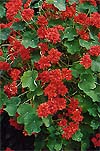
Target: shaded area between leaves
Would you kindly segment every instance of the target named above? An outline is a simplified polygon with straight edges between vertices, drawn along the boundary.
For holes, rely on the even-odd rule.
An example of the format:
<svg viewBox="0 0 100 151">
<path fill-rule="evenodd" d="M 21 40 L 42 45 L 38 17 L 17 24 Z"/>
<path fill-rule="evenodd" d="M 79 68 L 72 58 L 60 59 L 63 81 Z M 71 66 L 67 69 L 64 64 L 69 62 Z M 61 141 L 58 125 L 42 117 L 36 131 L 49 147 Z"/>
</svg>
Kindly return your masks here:
<svg viewBox="0 0 100 151">
<path fill-rule="evenodd" d="M 5 147 L 10 147 L 12 149 L 16 151 L 34 151 L 34 136 L 24 136 L 21 131 L 16 130 L 15 128 L 9 125 L 9 115 L 8 117 L 7 113 L 3 113 L 1 116 L 1 120 L 0 131 L 0 151 L 3 151 L 7 148 Z"/>
</svg>

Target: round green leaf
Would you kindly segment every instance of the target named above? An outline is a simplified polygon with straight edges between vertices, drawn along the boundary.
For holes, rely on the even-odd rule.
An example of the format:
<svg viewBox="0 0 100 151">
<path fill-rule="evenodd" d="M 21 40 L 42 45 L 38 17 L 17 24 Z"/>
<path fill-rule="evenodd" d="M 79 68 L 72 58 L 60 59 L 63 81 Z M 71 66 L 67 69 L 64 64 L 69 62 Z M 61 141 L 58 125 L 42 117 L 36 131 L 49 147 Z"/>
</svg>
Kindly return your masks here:
<svg viewBox="0 0 100 151">
<path fill-rule="evenodd" d="M 22 43 L 25 47 L 26 48 L 30 47 L 35 48 L 37 47 L 39 40 L 37 36 L 37 34 L 35 30 L 33 32 L 29 31 L 24 32 L 22 40 Z"/>
<path fill-rule="evenodd" d="M 3 18 L 5 15 L 6 10 L 1 4 L 0 6 L 0 18 Z"/>
<path fill-rule="evenodd" d="M 6 103 L 8 100 L 8 98 L 3 91 L 0 91 L 0 110 L 5 103 L 6 105 Z"/>
<path fill-rule="evenodd" d="M 27 113 L 24 119 L 25 129 L 28 133 L 29 134 L 31 135 L 34 131 L 35 132 L 37 133 L 41 131 L 40 125 L 41 127 L 42 123 L 42 122 L 40 118 L 32 113 L 29 113 L 28 115 Z"/>
<path fill-rule="evenodd" d="M 23 88 L 28 87 L 29 87 L 30 90 L 33 91 L 36 89 L 37 85 L 35 81 L 38 75 L 38 72 L 36 70 L 30 71 L 32 70 L 27 70 L 29 71 L 24 72 L 23 77 L 22 75 L 21 80 Z"/>
<path fill-rule="evenodd" d="M 91 97 L 93 102 L 100 102 L 100 86 L 98 84 L 95 89 L 91 90 L 87 91 L 89 92 L 85 91 L 85 93 L 90 97 Z"/>
<path fill-rule="evenodd" d="M 21 22 L 14 22 L 14 24 L 10 27 L 17 31 L 18 30 L 24 30 L 25 28 L 25 22 L 19 21 Z"/>
<path fill-rule="evenodd" d="M 65 0 L 54 0 L 54 6 L 56 7 L 61 11 L 65 11 L 66 9 L 66 7 Z"/>
<path fill-rule="evenodd" d="M 93 129 L 97 129 L 100 125 L 99 119 L 98 121 L 96 120 L 92 120 L 90 125 Z"/>
<path fill-rule="evenodd" d="M 33 109 L 31 105 L 27 103 L 25 104 L 21 104 L 17 110 L 17 111 L 19 115 L 17 119 L 17 122 L 21 124 L 24 124 L 24 118 L 25 118 L 27 114 L 32 113 L 33 113 Z"/>
<path fill-rule="evenodd" d="M 78 35 L 77 34 L 75 28 L 70 27 L 66 28 L 66 30 L 64 32 L 64 34 L 62 38 L 63 39 L 68 38 L 68 41 L 70 41 L 74 40 L 74 37 Z"/>
<path fill-rule="evenodd" d="M 49 127 L 50 126 L 50 122 L 49 118 L 42 118 L 42 120 L 46 127 Z"/>
<path fill-rule="evenodd" d="M 9 28 L 3 28 L 5 29 L 1 29 L 0 32 L 0 40 L 7 40 L 8 37 L 10 33 L 11 32 Z"/>
<path fill-rule="evenodd" d="M 7 111 L 9 116 L 14 116 L 17 110 L 17 106 L 13 104 L 8 104 L 10 105 L 6 105 L 8 106 L 3 110 Z"/>
<path fill-rule="evenodd" d="M 83 136 L 83 135 L 79 129 L 72 137 L 72 139 L 76 141 L 81 142 L 81 140 Z"/>
<path fill-rule="evenodd" d="M 79 81 L 78 86 L 81 90 L 89 92 L 87 91 L 90 91 L 92 89 L 94 89 L 96 87 L 95 80 L 93 76 L 94 75 L 88 74 L 81 74 L 80 79 L 80 83 Z"/>
<path fill-rule="evenodd" d="M 20 98 L 17 97 L 13 97 L 6 102 L 6 106 L 5 111 L 7 111 L 9 115 L 10 116 L 14 116 L 17 110 L 17 108 L 20 102 L 21 102 Z"/>
<path fill-rule="evenodd" d="M 91 48 L 90 47 L 98 44 L 98 42 L 94 41 L 88 41 L 81 39 L 79 41 L 80 46 L 85 47 L 87 50 Z"/>
<path fill-rule="evenodd" d="M 67 51 L 72 54 L 74 54 L 80 51 L 80 47 L 79 42 L 78 40 L 75 40 L 71 42 L 66 41 L 64 42 L 64 46 L 68 48 Z"/>
<path fill-rule="evenodd" d="M 100 56 L 98 56 L 95 61 L 94 59 L 92 62 L 92 66 L 91 67 L 92 71 L 96 72 L 100 72 Z"/>
</svg>

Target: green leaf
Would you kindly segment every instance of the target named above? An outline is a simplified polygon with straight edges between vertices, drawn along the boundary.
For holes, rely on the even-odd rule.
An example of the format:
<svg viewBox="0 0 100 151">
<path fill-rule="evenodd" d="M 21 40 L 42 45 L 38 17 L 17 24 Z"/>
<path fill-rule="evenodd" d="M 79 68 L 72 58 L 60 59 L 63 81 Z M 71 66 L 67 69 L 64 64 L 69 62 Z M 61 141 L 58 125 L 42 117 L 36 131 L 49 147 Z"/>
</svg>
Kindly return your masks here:
<svg viewBox="0 0 100 151">
<path fill-rule="evenodd" d="M 37 36 L 37 34 L 35 30 L 34 31 L 30 32 L 32 31 L 28 31 L 24 32 L 22 40 L 22 44 L 27 48 L 29 47 L 34 48 L 36 48 L 38 44 L 39 40 Z"/>
<path fill-rule="evenodd" d="M 74 3 L 78 3 L 78 0 L 70 0 L 68 1 L 70 5 L 71 4 L 72 5 Z"/>
<path fill-rule="evenodd" d="M 24 127 L 25 129 L 28 133 L 30 135 L 34 132 L 40 132 L 41 129 L 40 128 L 41 124 L 42 126 L 42 121 L 38 116 L 34 114 L 34 108 L 31 108 L 33 107 L 29 104 L 28 103 L 24 104 L 21 104 L 17 110 L 17 111 L 19 115 L 17 119 L 17 122 L 21 124 L 24 124 Z"/>
<path fill-rule="evenodd" d="M 93 115 L 91 116 L 96 117 L 98 115 L 97 111 L 97 107 L 99 107 L 95 104 L 94 104 L 89 108 L 88 109 L 89 115 Z"/>
<path fill-rule="evenodd" d="M 62 147 L 62 141 L 60 139 L 59 142 L 56 143 L 54 149 L 57 151 L 61 151 Z"/>
<path fill-rule="evenodd" d="M 52 4 L 54 3 L 54 0 L 46 0 L 47 3 Z"/>
<path fill-rule="evenodd" d="M 39 117 L 32 113 L 29 113 L 28 115 L 27 113 L 24 119 L 25 129 L 28 133 L 29 134 L 31 135 L 34 131 L 35 132 L 37 133 L 41 131 L 40 125 L 41 126 L 42 125 L 42 121 Z"/>
<path fill-rule="evenodd" d="M 42 120 L 46 127 L 49 127 L 50 125 L 50 119 L 48 118 L 42 118 Z"/>
<path fill-rule="evenodd" d="M 96 120 L 92 120 L 90 125 L 93 129 L 97 129 L 100 125 L 99 118 L 98 120 L 94 119 Z"/>
<path fill-rule="evenodd" d="M 83 135 L 79 129 L 72 137 L 72 139 L 76 141 L 81 142 L 81 140 L 83 136 Z"/>
<path fill-rule="evenodd" d="M 1 4 L 0 6 L 0 18 L 3 18 L 4 17 L 6 13 L 5 14 L 6 10 Z"/>
<path fill-rule="evenodd" d="M 46 0 L 47 3 L 54 4 L 54 6 L 60 10 L 61 11 L 65 11 L 66 9 L 66 7 L 65 0 Z"/>
<path fill-rule="evenodd" d="M 90 47 L 98 44 L 98 42 L 94 41 L 88 41 L 80 39 L 79 42 L 80 46 L 85 47 L 87 50 L 91 48 Z"/>
<path fill-rule="evenodd" d="M 46 135 L 43 135 L 43 131 L 39 133 L 39 134 L 35 136 L 34 145 L 34 151 L 40 151 L 45 147 L 46 143 L 46 141 L 45 141 L 47 137 Z M 41 141 L 40 142 L 40 140 L 41 140 Z"/>
<path fill-rule="evenodd" d="M 83 3 L 79 5 L 78 6 L 78 10 L 82 12 L 86 11 L 84 10 L 89 10 L 89 13 L 96 12 L 97 12 L 97 7 L 96 7 L 92 5 L 91 4 L 91 3 L 86 2 L 84 3 Z"/>
<path fill-rule="evenodd" d="M 90 98 L 86 96 L 85 97 L 78 95 L 79 96 L 75 96 L 78 98 L 80 106 L 82 107 L 82 111 L 83 113 L 87 112 L 88 108 L 91 108 L 93 103 L 92 102 Z"/>
<path fill-rule="evenodd" d="M 6 94 L 2 91 L 0 91 L 0 110 L 4 104 L 5 105 L 8 100 L 8 98 Z"/>
<path fill-rule="evenodd" d="M 82 90 L 86 92 L 86 91 L 89 92 L 90 90 L 95 88 L 96 87 L 95 80 L 92 74 L 81 74 L 80 78 L 80 82 L 78 83 L 78 87 Z"/>
<path fill-rule="evenodd" d="M 59 137 L 58 139 L 54 134 L 54 136 L 50 136 L 48 139 L 47 147 L 48 147 L 50 151 L 55 151 L 53 150 L 60 151 L 62 148 L 62 141 Z"/>
<path fill-rule="evenodd" d="M 61 11 L 65 11 L 66 9 L 66 7 L 65 0 L 54 0 L 54 6 L 56 7 Z"/>
<path fill-rule="evenodd" d="M 62 38 L 63 39 L 68 38 L 68 42 L 69 41 L 75 40 L 74 39 L 77 35 L 75 28 L 69 27 L 65 29 L 67 30 L 64 31 L 64 34 Z"/>
<path fill-rule="evenodd" d="M 64 46 L 68 48 L 67 50 L 70 54 L 74 54 L 80 51 L 80 46 L 78 40 L 75 40 L 71 42 L 66 41 L 64 42 Z"/>
<path fill-rule="evenodd" d="M 7 111 L 9 116 L 14 116 L 17 110 L 17 106 L 13 104 L 8 105 L 4 110 Z"/>
<path fill-rule="evenodd" d="M 17 31 L 18 30 L 24 30 L 25 28 L 25 22 L 19 21 L 21 22 L 14 22 L 14 24 L 10 27 Z"/>
<path fill-rule="evenodd" d="M 17 110 L 17 108 L 20 102 L 21 102 L 20 98 L 16 97 L 12 97 L 11 99 L 6 102 L 6 108 L 4 110 L 8 112 L 9 116 L 14 116 Z"/>
<path fill-rule="evenodd" d="M 39 86 L 35 89 L 34 94 L 34 95 L 41 96 L 43 94 L 43 90 L 42 90 L 41 86 Z"/>
<path fill-rule="evenodd" d="M 84 70 L 83 66 L 78 63 L 77 65 L 77 63 L 73 63 L 72 68 L 71 66 L 72 74 L 75 78 L 80 77 L 78 76 L 82 73 L 84 73 L 85 69 Z"/>
<path fill-rule="evenodd" d="M 100 85 L 97 85 L 95 89 L 91 90 L 88 91 L 90 92 L 86 92 L 85 90 L 85 92 L 89 97 L 91 97 L 93 102 L 100 102 Z"/>
<path fill-rule="evenodd" d="M 39 50 L 35 50 L 32 52 L 31 59 L 32 64 L 33 66 L 35 61 L 36 63 L 40 58 L 40 51 Z"/>
<path fill-rule="evenodd" d="M 31 113 L 35 112 L 34 111 L 31 105 L 27 103 L 25 104 L 21 104 L 17 110 L 17 111 L 20 116 L 19 115 L 17 119 L 18 123 L 23 124 L 24 124 L 24 119 L 27 114 Z"/>
<path fill-rule="evenodd" d="M 95 61 L 94 59 L 92 62 L 91 70 L 95 72 L 100 72 L 100 56 L 98 56 Z"/>
<path fill-rule="evenodd" d="M 89 139 L 85 138 L 85 140 L 83 141 L 81 141 L 81 151 L 87 151 L 87 150 L 89 146 Z"/>
<path fill-rule="evenodd" d="M 0 32 L 0 40 L 7 40 L 8 37 L 11 31 L 9 28 L 3 28 L 5 29 L 1 29 Z"/>
<path fill-rule="evenodd" d="M 34 91 L 36 89 L 37 85 L 35 81 L 38 75 L 38 72 L 36 70 L 30 71 L 32 70 L 27 70 L 29 71 L 24 72 L 23 76 L 21 78 L 22 86 L 23 88 L 27 87 L 32 91 Z"/>
</svg>

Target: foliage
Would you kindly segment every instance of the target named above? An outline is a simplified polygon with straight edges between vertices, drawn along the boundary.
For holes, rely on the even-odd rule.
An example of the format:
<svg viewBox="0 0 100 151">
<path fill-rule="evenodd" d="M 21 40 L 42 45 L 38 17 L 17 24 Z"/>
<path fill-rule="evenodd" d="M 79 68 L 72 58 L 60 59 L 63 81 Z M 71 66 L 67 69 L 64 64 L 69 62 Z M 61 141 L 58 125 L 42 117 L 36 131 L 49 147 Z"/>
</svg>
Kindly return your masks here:
<svg viewBox="0 0 100 151">
<path fill-rule="evenodd" d="M 1 21 L 0 26 L 0 83 L 1 87 L 0 96 L 0 114 L 6 111 L 10 117 L 10 124 L 14 120 L 15 125 L 13 125 L 16 129 L 21 130 L 24 135 L 34 135 L 35 139 L 34 146 L 36 151 L 42 151 L 44 150 L 53 151 L 70 150 L 75 150 L 86 151 L 90 146 L 92 137 L 98 130 L 100 125 L 99 121 L 100 115 L 100 109 L 99 105 L 100 99 L 100 25 L 100 15 L 98 12 L 98 6 L 95 0 L 53 0 L 37 1 L 31 0 L 22 1 L 22 0 L 9 1 L 3 0 L 0 4 L 0 17 Z M 97 140 L 92 139 L 92 143 L 97 147 L 100 146 L 98 139 L 100 134 L 96 135 Z"/>
</svg>

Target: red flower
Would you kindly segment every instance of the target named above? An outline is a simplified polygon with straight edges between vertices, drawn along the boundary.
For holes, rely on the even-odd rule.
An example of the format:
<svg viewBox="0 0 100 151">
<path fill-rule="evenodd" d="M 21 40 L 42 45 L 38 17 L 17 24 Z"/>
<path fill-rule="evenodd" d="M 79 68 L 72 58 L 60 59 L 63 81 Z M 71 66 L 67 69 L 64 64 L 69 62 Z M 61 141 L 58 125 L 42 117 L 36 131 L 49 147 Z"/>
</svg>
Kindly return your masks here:
<svg viewBox="0 0 100 151">
<path fill-rule="evenodd" d="M 97 12 L 95 12 L 91 14 L 90 17 L 90 25 L 97 27 L 95 28 L 100 28 L 100 14 Z"/>
<path fill-rule="evenodd" d="M 49 28 L 48 27 L 47 32 L 45 36 L 49 41 L 55 44 L 58 42 L 60 42 L 61 38 L 60 40 L 60 35 L 57 29 L 58 28 L 51 27 L 53 28 Z"/>
<path fill-rule="evenodd" d="M 48 57 L 44 56 L 42 56 L 38 62 L 39 68 L 42 69 L 49 68 L 51 65 L 49 60 Z"/>
<path fill-rule="evenodd" d="M 48 83 L 50 80 L 50 75 L 48 71 L 43 71 L 43 72 L 39 74 L 38 79 L 42 81 L 43 84 Z"/>
<path fill-rule="evenodd" d="M 15 151 L 11 149 L 12 148 L 7 147 L 4 151 Z"/>
<path fill-rule="evenodd" d="M 62 71 L 62 78 L 67 80 L 71 80 L 72 78 L 72 71 L 66 68 L 63 68 Z"/>
<path fill-rule="evenodd" d="M 75 15 L 76 11 L 76 4 L 75 3 L 70 6 L 67 6 L 66 9 L 66 11 L 62 11 L 61 14 L 61 18 L 65 20 L 67 18 L 71 18 Z"/>
<path fill-rule="evenodd" d="M 28 21 L 29 21 L 33 18 L 34 14 L 34 10 L 29 8 L 25 9 L 22 11 L 22 16 L 23 20 Z"/>
<path fill-rule="evenodd" d="M 32 1 L 33 0 L 27 0 L 25 4 L 24 3 L 24 8 L 28 8 Z"/>
<path fill-rule="evenodd" d="M 97 133 L 96 136 L 91 139 L 91 140 L 95 147 L 100 147 L 100 133 Z"/>
<path fill-rule="evenodd" d="M 98 40 L 100 43 L 100 31 L 98 34 Z"/>
<path fill-rule="evenodd" d="M 14 81 L 18 80 L 20 76 L 21 72 L 19 69 L 14 69 L 16 68 L 12 69 L 11 70 L 9 73 L 9 74 Z"/>
<path fill-rule="evenodd" d="M 90 38 L 89 33 L 88 34 L 85 30 L 81 29 L 83 30 L 78 30 L 77 28 L 77 33 L 81 38 L 82 39 L 86 40 L 87 42 Z"/>
<path fill-rule="evenodd" d="M 64 128 L 63 127 L 63 132 L 62 137 L 66 139 L 67 140 L 71 138 L 73 134 L 77 131 L 79 127 L 77 123 L 71 122 L 70 121 L 69 125 Z"/>
<path fill-rule="evenodd" d="M 99 56 L 100 54 L 100 46 L 98 45 L 94 45 L 96 46 L 92 46 L 89 51 L 89 54 L 92 56 Z"/>
<path fill-rule="evenodd" d="M 8 97 L 10 98 L 12 96 L 16 96 L 17 92 L 17 85 L 16 81 L 13 81 L 10 85 L 10 83 L 4 86 L 4 90 Z"/>
<path fill-rule="evenodd" d="M 51 82 L 57 81 L 61 81 L 62 80 L 62 76 L 61 71 L 60 69 L 57 69 L 49 71 L 49 78 Z"/>
<path fill-rule="evenodd" d="M 82 58 L 81 59 L 80 64 L 82 64 L 83 65 L 85 69 L 87 69 L 91 66 L 92 62 L 92 61 L 89 54 L 84 54 Z"/>
<path fill-rule="evenodd" d="M 18 130 L 22 130 L 23 126 L 17 123 L 17 122 L 14 118 L 10 118 L 9 122 L 11 126 L 12 126 L 16 129 Z"/>
<path fill-rule="evenodd" d="M 63 83 L 64 82 L 56 80 L 52 82 L 44 89 L 44 94 L 48 96 L 48 98 L 58 97 L 57 96 L 59 95 L 64 96 L 67 92 L 68 94 L 68 89 L 66 87 Z"/>
<path fill-rule="evenodd" d="M 0 56 L 4 55 L 3 54 L 3 52 L 1 48 L 0 50 Z"/>
<path fill-rule="evenodd" d="M 15 58 L 19 56 L 19 53 L 20 55 L 23 61 L 24 60 L 29 60 L 30 58 L 30 54 L 29 49 L 26 49 L 21 43 L 21 42 L 13 38 L 13 40 L 10 36 L 9 39 L 9 41 L 12 46 L 7 48 L 9 49 L 8 50 L 10 55 L 10 58 L 13 62 Z"/>
<path fill-rule="evenodd" d="M 83 120 L 83 116 L 81 116 L 81 112 L 77 109 L 73 112 L 72 113 L 73 115 L 71 117 L 72 120 L 76 122 L 79 122 Z"/>
<path fill-rule="evenodd" d="M 41 15 L 42 16 L 38 16 L 38 19 L 37 24 L 41 26 L 45 26 L 48 25 L 48 22 L 45 16 Z"/>
<path fill-rule="evenodd" d="M 47 33 L 47 29 L 45 27 L 41 26 L 42 27 L 38 28 L 37 33 L 39 38 L 41 39 L 45 39 L 45 37 Z"/>
<path fill-rule="evenodd" d="M 54 28 L 60 31 L 64 31 L 64 27 L 61 25 L 57 25 L 55 26 L 54 27 Z"/>
<path fill-rule="evenodd" d="M 6 71 L 10 69 L 10 64 L 6 62 L 0 61 L 0 70 L 5 70 Z"/>
<path fill-rule="evenodd" d="M 48 4 L 45 0 L 42 5 L 42 8 L 47 10 L 48 9 L 52 10 L 53 8 L 54 10 L 54 5 L 52 4 Z"/>
<path fill-rule="evenodd" d="M 48 103 L 46 102 L 41 104 L 40 104 L 37 110 L 39 118 L 40 117 L 47 117 L 50 113 L 48 107 Z"/>
<path fill-rule="evenodd" d="M 62 110 L 66 108 L 66 100 L 63 98 L 57 97 L 59 98 L 54 98 L 56 106 L 57 106 L 57 110 Z"/>
<path fill-rule="evenodd" d="M 47 96 L 49 97 L 47 98 L 52 98 L 57 96 L 56 88 L 55 84 L 50 83 L 44 90 L 44 94 Z"/>
<path fill-rule="evenodd" d="M 18 11 L 21 10 L 22 4 L 22 0 L 16 0 L 12 1 L 14 0 L 9 0 L 6 4 L 5 6 L 7 10 L 6 15 L 7 19 L 11 21 L 13 21 L 15 19 L 15 15 L 17 15 Z"/>
<path fill-rule="evenodd" d="M 62 55 L 61 52 L 60 52 L 56 49 L 52 48 L 48 53 L 50 55 L 47 56 L 49 61 L 53 64 L 57 64 L 60 59 L 61 55 Z"/>
<path fill-rule="evenodd" d="M 0 110 L 0 116 L 4 111 L 4 106 L 2 106 L 2 108 Z"/>
<path fill-rule="evenodd" d="M 61 119 L 60 123 L 59 121 L 58 124 L 60 127 L 65 127 L 66 126 L 68 121 L 65 119 Z"/>
<path fill-rule="evenodd" d="M 42 55 L 43 55 L 48 51 L 48 47 L 47 43 L 41 43 L 43 42 L 39 43 L 38 45 L 40 48 Z"/>
<path fill-rule="evenodd" d="M 74 21 L 82 25 L 86 26 L 86 22 L 88 18 L 87 16 L 88 15 L 84 13 L 80 13 L 76 16 L 74 16 Z"/>
</svg>

